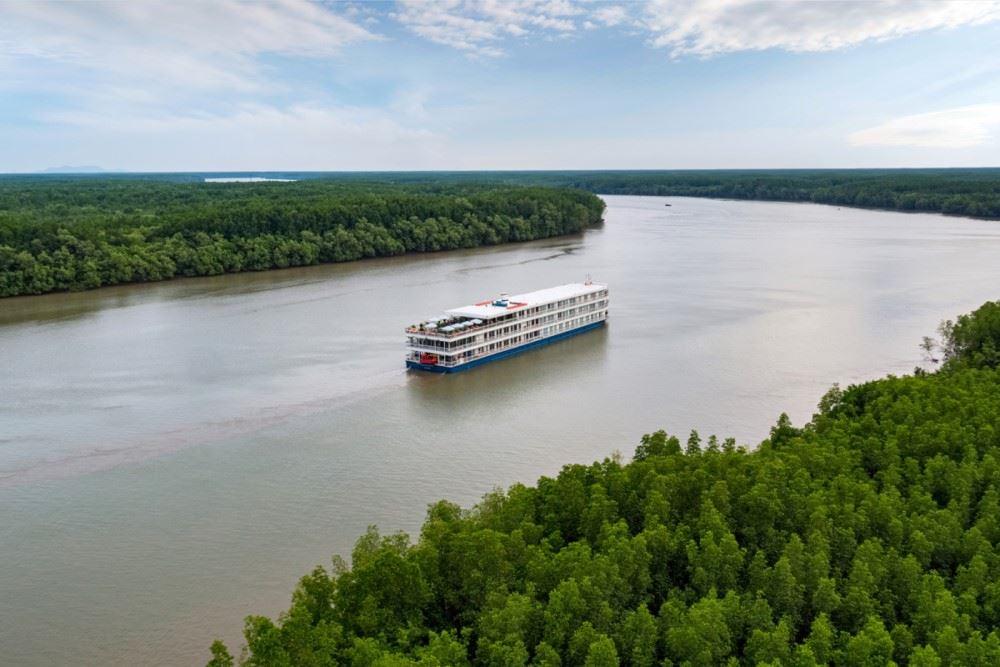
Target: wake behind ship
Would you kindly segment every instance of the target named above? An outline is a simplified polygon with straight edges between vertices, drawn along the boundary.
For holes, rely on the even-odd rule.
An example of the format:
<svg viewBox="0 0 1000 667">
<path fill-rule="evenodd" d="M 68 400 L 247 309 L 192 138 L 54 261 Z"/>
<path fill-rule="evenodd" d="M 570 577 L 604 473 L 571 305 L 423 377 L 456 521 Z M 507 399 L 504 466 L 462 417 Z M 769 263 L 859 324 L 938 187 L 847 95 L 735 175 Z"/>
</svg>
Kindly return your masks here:
<svg viewBox="0 0 1000 667">
<path fill-rule="evenodd" d="M 442 373 L 456 372 L 515 354 L 603 326 L 608 318 L 608 286 L 588 282 L 558 286 L 523 294 L 510 296 L 503 294 L 498 298 L 446 311 L 442 317 L 432 318 L 407 328 L 407 368 Z"/>
</svg>

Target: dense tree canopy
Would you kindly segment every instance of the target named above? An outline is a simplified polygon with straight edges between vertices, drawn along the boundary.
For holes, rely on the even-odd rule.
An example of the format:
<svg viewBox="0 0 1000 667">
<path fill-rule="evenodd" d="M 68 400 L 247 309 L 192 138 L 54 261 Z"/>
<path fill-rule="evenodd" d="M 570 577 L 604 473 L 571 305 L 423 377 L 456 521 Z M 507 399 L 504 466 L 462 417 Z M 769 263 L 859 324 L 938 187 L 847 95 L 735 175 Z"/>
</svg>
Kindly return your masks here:
<svg viewBox="0 0 1000 667">
<path fill-rule="evenodd" d="M 571 174 L 546 182 L 608 194 L 657 195 L 802 202 L 913 212 L 931 212 L 981 218 L 1000 218 L 1000 169 L 962 169 L 874 170 L 777 170 L 707 171 L 589 172 Z"/>
<path fill-rule="evenodd" d="M 382 536 L 373 528 L 356 543 L 349 568 L 341 559 L 302 578 L 286 613 L 277 622 L 258 616 L 247 618 L 245 665 L 460 666 L 567 665 L 648 667 L 654 665 L 1000 665 L 1000 371 L 985 350 L 996 342 L 998 302 L 952 323 L 951 355 L 940 372 L 884 379 L 826 393 L 813 420 L 798 429 L 783 415 L 756 451 L 692 433 L 685 444 L 662 431 L 643 437 L 630 464 L 614 458 L 587 465 L 568 465 L 555 477 L 489 494 L 470 511 L 443 501 L 431 506 L 417 543 L 400 534 Z M 228 650 L 217 642 L 211 665 L 233 664 Z"/>
<path fill-rule="evenodd" d="M 947 367 L 967 366 L 997 368 L 1000 364 L 1000 301 L 986 303 L 973 313 L 959 316 L 955 322 L 949 320 L 942 323 L 939 330 L 942 337 L 940 344 L 944 351 L 944 356 Z"/>
<path fill-rule="evenodd" d="M 981 218 L 1000 218 L 1000 168 L 980 169 L 865 169 L 821 170 L 687 170 L 531 172 L 498 172 L 434 175 L 456 182 L 488 181 L 501 183 L 543 185 L 576 188 L 602 194 L 674 196 L 802 202 L 913 212 L 931 212 Z M 386 174 L 381 177 L 402 183 L 426 180 L 427 174 Z"/>
<path fill-rule="evenodd" d="M 462 172 L 398 172 L 325 174 L 321 173 L 285 174 L 289 178 L 335 178 L 343 182 L 379 181 L 385 183 L 406 184 L 440 188 L 462 185 L 526 185 L 575 188 L 602 194 L 677 196 L 820 203 L 833 205 L 892 210 L 930 212 L 982 218 L 1000 218 L 1000 168 L 954 168 L 950 169 L 804 169 L 782 170 L 649 170 Z M 170 177 L 179 180 L 191 180 L 201 176 L 192 174 L 175 174 Z"/>
<path fill-rule="evenodd" d="M 108 285 L 346 261 L 369 257 L 462 248 L 536 239 L 577 232 L 600 221 L 605 205 L 594 195 L 576 190 L 519 186 L 415 186 L 318 180 L 290 183 L 194 183 L 134 178 L 72 179 L 0 178 L 0 296 L 87 289 Z"/>
</svg>

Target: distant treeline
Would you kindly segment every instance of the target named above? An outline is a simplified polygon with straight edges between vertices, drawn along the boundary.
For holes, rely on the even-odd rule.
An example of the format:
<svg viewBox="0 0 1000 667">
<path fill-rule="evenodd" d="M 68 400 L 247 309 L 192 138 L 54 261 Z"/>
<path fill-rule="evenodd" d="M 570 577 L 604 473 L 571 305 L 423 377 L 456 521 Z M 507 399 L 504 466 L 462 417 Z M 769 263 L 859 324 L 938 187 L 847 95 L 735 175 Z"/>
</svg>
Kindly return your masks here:
<svg viewBox="0 0 1000 667">
<path fill-rule="evenodd" d="M 605 207 L 599 198 L 583 191 L 525 186 L 481 186 L 457 184 L 409 185 L 314 179 L 301 182 L 217 184 L 131 177 L 9 177 L 0 179 L 0 297 L 86 289 L 108 285 L 356 260 L 361 258 L 472 247 L 538 239 L 580 231 L 600 221 Z"/>
<path fill-rule="evenodd" d="M 557 184 L 607 194 L 681 196 L 818 203 L 822 204 L 916 212 L 931 212 L 981 218 L 1000 218 L 1000 169 L 963 170 L 890 170 L 754 171 L 662 172 L 627 172 L 569 175 Z"/>
<path fill-rule="evenodd" d="M 981 218 L 1000 218 L 1000 169 L 906 169 L 800 170 L 699 170 L 651 171 L 472 172 L 430 173 L 381 173 L 378 178 L 397 183 L 449 182 L 454 183 L 485 182 L 513 185 L 539 185 L 576 188 L 602 194 L 679 196 L 816 203 L 843 206 L 917 212 L 930 212 Z M 359 178 L 361 174 L 339 174 L 337 178 Z"/>
<path fill-rule="evenodd" d="M 561 171 L 419 172 L 294 172 L 246 173 L 238 175 L 307 180 L 331 180 L 343 183 L 378 183 L 442 189 L 488 185 L 566 187 L 604 194 L 679 196 L 818 203 L 833 205 L 903 211 L 916 211 L 982 218 L 1000 218 L 1000 168 L 957 168 L 953 169 L 812 169 L 790 170 L 651 170 Z M 154 182 L 167 179 L 177 182 L 200 182 L 207 176 L 231 176 L 235 174 L 176 173 L 172 174 L 129 174 L 114 177 L 123 180 Z M 81 175 L 72 177 L 60 176 L 17 177 L 42 182 L 68 178 L 101 182 L 108 176 Z"/>
<path fill-rule="evenodd" d="M 443 500 L 431 506 L 417 540 L 371 529 L 357 541 L 349 564 L 339 557 L 301 578 L 288 610 L 276 620 L 250 615 L 244 626 L 246 648 L 238 662 L 243 667 L 671 667 L 714 665 L 741 667 L 996 666 L 1000 656 L 1000 301 L 941 326 L 942 340 L 925 342 L 925 350 L 943 358 L 942 369 L 829 390 L 812 420 L 798 428 L 783 414 L 756 451 L 692 432 L 685 442 L 662 431 L 643 437 L 629 464 L 615 457 L 587 465 L 566 465 L 558 475 L 490 494 L 469 510 Z M 237 662 L 222 642 L 214 643 L 209 667 L 230 667 Z"/>
</svg>

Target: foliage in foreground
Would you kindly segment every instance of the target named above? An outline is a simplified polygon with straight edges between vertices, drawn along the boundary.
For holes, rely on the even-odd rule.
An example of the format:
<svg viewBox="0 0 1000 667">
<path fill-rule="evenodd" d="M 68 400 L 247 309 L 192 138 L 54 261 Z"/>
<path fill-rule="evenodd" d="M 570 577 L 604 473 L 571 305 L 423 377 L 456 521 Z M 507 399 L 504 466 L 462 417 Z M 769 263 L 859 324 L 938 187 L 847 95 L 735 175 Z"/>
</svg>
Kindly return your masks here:
<svg viewBox="0 0 1000 667">
<path fill-rule="evenodd" d="M 410 186 L 319 181 L 245 184 L 181 183 L 124 178 L 120 179 L 0 179 L 0 297 L 92 288 L 108 285 L 347 261 L 361 258 L 453 249 L 531 240 L 581 231 L 601 221 L 605 204 L 593 194 L 563 189 L 508 186 L 495 188 Z"/>
<path fill-rule="evenodd" d="M 828 392 L 809 424 L 795 429 L 784 415 L 755 452 L 692 433 L 685 444 L 661 431 L 643 438 L 630 464 L 613 460 L 565 467 L 557 477 L 491 494 L 470 511 L 442 501 L 431 507 L 416 545 L 401 534 L 382 536 L 373 528 L 356 543 L 350 568 L 338 558 L 329 570 L 319 567 L 301 580 L 287 612 L 276 622 L 259 616 L 246 619 L 245 665 L 465 666 L 650 665 L 1000 665 L 1000 458 L 1000 369 L 982 350 L 1000 344 L 1000 303 L 990 303 L 946 328 L 947 362 L 939 373 L 889 378 Z M 226 647 L 216 642 L 211 665 L 233 664 Z"/>
</svg>

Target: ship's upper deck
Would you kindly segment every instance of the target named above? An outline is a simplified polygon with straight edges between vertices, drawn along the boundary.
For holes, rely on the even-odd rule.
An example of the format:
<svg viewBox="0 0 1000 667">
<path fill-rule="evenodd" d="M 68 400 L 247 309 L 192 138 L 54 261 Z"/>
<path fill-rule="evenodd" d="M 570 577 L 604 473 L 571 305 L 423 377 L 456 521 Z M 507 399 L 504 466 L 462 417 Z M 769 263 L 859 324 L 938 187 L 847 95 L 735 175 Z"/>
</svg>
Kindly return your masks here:
<svg viewBox="0 0 1000 667">
<path fill-rule="evenodd" d="M 522 294 L 509 296 L 505 294 L 498 299 L 485 301 L 445 311 L 444 317 L 432 318 L 406 328 L 407 332 L 432 337 L 450 338 L 491 326 L 500 324 L 503 317 L 518 319 L 515 314 L 527 311 L 535 307 L 562 302 L 573 298 L 595 294 L 607 289 L 607 285 L 588 283 L 573 283 Z"/>
<path fill-rule="evenodd" d="M 573 283 L 522 294 L 506 296 L 496 300 L 489 300 L 445 311 L 447 316 L 454 317 L 461 317 L 488 320 L 508 314 L 514 311 L 557 302 L 567 299 L 594 293 L 607 289 L 606 285 L 591 283 Z"/>
</svg>

